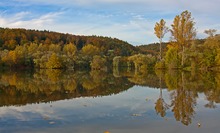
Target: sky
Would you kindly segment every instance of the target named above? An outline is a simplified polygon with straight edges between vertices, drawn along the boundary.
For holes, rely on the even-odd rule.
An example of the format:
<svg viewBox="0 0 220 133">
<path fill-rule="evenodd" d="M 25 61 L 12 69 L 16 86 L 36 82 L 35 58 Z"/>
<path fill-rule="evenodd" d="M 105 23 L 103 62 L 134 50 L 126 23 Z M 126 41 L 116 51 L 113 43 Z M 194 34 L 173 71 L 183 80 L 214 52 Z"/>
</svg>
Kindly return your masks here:
<svg viewBox="0 0 220 133">
<path fill-rule="evenodd" d="M 64 33 L 68 33 L 76 35 L 91 35 L 106 36 L 120 39 L 129 42 L 130 44 L 137 45 L 147 44 L 157 42 L 159 41 L 154 34 L 154 29 L 155 23 L 160 21 L 160 19 L 164 19 L 168 27 L 171 25 L 175 16 L 186 10 L 190 11 L 196 23 L 195 27 L 197 31 L 197 38 L 203 38 L 207 36 L 203 32 L 207 29 L 217 29 L 217 33 L 219 33 L 220 25 L 220 7 L 219 9 L 220 0 L 144 0 L 0 0 L 0 27 L 33 29 L 54 31 Z M 164 41 L 168 41 L 171 35 L 167 34 L 164 39 Z"/>
</svg>

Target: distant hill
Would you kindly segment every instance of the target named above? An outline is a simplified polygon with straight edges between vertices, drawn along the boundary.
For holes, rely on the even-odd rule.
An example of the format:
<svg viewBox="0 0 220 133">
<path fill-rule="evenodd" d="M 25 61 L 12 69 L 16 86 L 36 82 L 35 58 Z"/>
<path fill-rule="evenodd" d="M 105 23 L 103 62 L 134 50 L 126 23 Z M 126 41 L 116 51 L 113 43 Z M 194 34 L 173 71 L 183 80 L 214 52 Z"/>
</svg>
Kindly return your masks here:
<svg viewBox="0 0 220 133">
<path fill-rule="evenodd" d="M 124 41 L 114 38 L 98 36 L 83 36 L 68 34 L 60 33 L 51 31 L 43 30 L 45 31 L 34 30 L 20 29 L 0 28 L 0 48 L 3 49 L 14 50 L 17 45 L 21 45 L 33 43 L 42 44 L 58 44 L 62 46 L 69 43 L 73 43 L 78 48 L 76 49 L 81 50 L 81 48 L 87 44 L 91 44 L 100 48 L 104 55 L 106 55 L 109 51 L 110 50 L 115 52 L 115 55 L 120 55 L 127 56 L 132 55 L 139 52 L 139 49 Z"/>
<path fill-rule="evenodd" d="M 158 43 L 153 43 L 144 45 L 136 46 L 141 53 L 146 54 L 158 55 L 160 51 L 160 44 Z M 197 39 L 193 42 L 198 45 L 203 45 L 206 40 L 207 39 Z M 167 48 L 167 44 L 168 46 L 169 42 L 164 42 L 166 43 L 162 43 L 162 50 L 164 54 L 168 49 Z M 218 34 L 214 36 L 216 37 L 215 38 L 219 40 L 220 40 L 220 35 Z"/>
<path fill-rule="evenodd" d="M 136 47 L 142 52 L 140 53 L 148 54 L 157 55 L 159 53 L 160 49 L 158 48 L 160 48 L 160 44 L 158 43 L 151 43 L 153 44 L 141 45 Z M 167 51 L 167 44 L 169 43 L 162 43 L 162 51 L 165 51 L 163 52 Z"/>
</svg>

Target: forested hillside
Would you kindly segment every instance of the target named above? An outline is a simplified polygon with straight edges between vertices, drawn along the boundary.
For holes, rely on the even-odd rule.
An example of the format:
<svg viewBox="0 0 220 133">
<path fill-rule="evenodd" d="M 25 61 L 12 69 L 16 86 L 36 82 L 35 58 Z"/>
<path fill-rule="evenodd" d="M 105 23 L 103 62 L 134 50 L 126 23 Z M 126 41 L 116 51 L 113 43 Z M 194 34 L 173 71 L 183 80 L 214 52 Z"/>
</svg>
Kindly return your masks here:
<svg viewBox="0 0 220 133">
<path fill-rule="evenodd" d="M 160 46 L 159 45 L 161 44 L 157 43 L 153 43 L 149 44 L 136 46 L 140 52 L 144 53 L 145 54 L 151 54 L 157 56 L 159 54 L 160 50 Z M 165 54 L 167 52 L 168 48 L 169 47 L 167 47 L 170 42 L 163 42 L 162 45 L 162 52 Z M 194 44 L 204 44 L 206 40 L 207 39 L 196 39 L 195 41 L 194 39 Z M 220 36 L 220 35 L 216 35 L 216 39 L 218 39 Z"/>
<path fill-rule="evenodd" d="M 153 44 L 149 44 L 137 46 L 138 49 L 143 53 L 147 54 L 158 55 L 159 51 L 160 53 L 159 45 L 161 44 L 157 43 L 151 43 Z M 167 44 L 169 43 L 162 43 L 162 51 L 165 52 L 167 51 Z"/>
<path fill-rule="evenodd" d="M 118 39 L 114 38 L 105 37 L 97 36 L 81 36 L 69 34 L 57 33 L 58 32 L 32 30 L 18 29 L 0 28 L 0 65 L 12 68 L 19 67 L 51 68 L 54 69 L 80 67 L 93 67 L 94 69 L 98 69 L 105 68 L 105 66 L 111 66 L 112 60 L 115 56 L 129 56 L 138 53 L 138 49 L 128 43 Z"/>
<path fill-rule="evenodd" d="M 34 30 L 18 29 L 0 28 L 0 47 L 2 47 L 2 49 L 14 50 L 17 45 L 21 46 L 32 43 L 49 45 L 52 44 L 58 44 L 62 47 L 66 44 L 72 43 L 76 46 L 78 50 L 81 50 L 83 46 L 87 44 L 91 44 L 98 47 L 100 51 L 104 54 L 108 54 L 108 50 L 114 50 L 114 54 L 119 55 L 129 55 L 133 54 L 137 52 L 137 49 L 133 46 L 129 44 L 128 43 L 115 38 L 104 37 L 100 36 L 81 36 L 69 34 L 65 34 L 56 32 L 49 31 L 43 30 L 45 31 Z"/>
</svg>

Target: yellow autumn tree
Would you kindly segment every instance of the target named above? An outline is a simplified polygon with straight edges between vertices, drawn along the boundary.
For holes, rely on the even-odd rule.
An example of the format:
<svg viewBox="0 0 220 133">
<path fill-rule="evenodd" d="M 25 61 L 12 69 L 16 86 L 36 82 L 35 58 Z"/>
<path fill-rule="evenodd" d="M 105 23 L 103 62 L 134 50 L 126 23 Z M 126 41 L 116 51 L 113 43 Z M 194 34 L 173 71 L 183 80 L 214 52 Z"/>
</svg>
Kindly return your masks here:
<svg viewBox="0 0 220 133">
<path fill-rule="evenodd" d="M 16 61 L 13 61 L 17 64 L 23 64 L 25 62 L 26 54 L 27 56 L 27 51 L 26 46 L 16 46 L 15 51 L 14 49 L 15 53 L 16 59 L 13 59 Z"/>
<path fill-rule="evenodd" d="M 70 43 L 71 44 L 67 44 L 63 47 L 63 51 L 67 56 L 71 56 L 75 55 L 75 54 L 77 50 L 76 46 L 74 44 Z"/>
<path fill-rule="evenodd" d="M 171 33 L 172 37 L 172 41 L 175 42 L 178 47 L 181 51 L 182 55 L 181 64 L 182 68 L 184 66 L 185 56 L 185 52 L 186 48 L 190 46 L 193 40 L 195 39 L 196 35 L 196 31 L 194 27 L 195 23 L 192 17 L 191 18 L 191 13 L 186 10 L 187 11 L 182 12 L 181 15 L 177 15 L 174 19 L 172 26 Z"/>
<path fill-rule="evenodd" d="M 64 45 L 63 50 L 63 55 L 62 59 L 64 63 L 66 68 L 74 68 L 74 65 L 76 57 L 77 47 L 73 44 L 72 43 Z"/>
<path fill-rule="evenodd" d="M 162 40 L 164 36 L 168 31 L 168 26 L 167 28 L 165 24 L 167 23 L 163 20 L 162 18 L 158 24 L 158 21 L 155 25 L 154 30 L 155 30 L 154 34 L 156 35 L 160 42 L 160 57 L 159 55 L 160 59 L 161 62 L 162 59 L 162 45 L 161 47 L 162 43 Z"/>
<path fill-rule="evenodd" d="M 85 45 L 82 49 L 82 54 L 86 55 L 91 56 L 97 55 L 99 52 L 99 48 L 91 44 L 89 44 Z"/>
<path fill-rule="evenodd" d="M 28 53 L 28 57 L 34 56 L 33 55 L 35 52 L 36 54 L 36 50 L 38 49 L 38 44 L 34 43 L 31 43 L 28 47 L 27 49 Z"/>
<path fill-rule="evenodd" d="M 10 51 L 9 51 L 5 53 L 5 56 L 4 54 L 2 58 L 2 62 L 3 62 L 9 66 L 11 67 L 12 66 L 16 64 L 17 59 L 16 54 L 14 50 Z"/>
<path fill-rule="evenodd" d="M 60 59 L 59 56 L 56 55 L 56 53 L 52 53 L 52 54 L 48 60 L 47 64 L 46 62 L 46 67 L 50 69 L 58 69 L 62 68 L 62 64 Z"/>
</svg>

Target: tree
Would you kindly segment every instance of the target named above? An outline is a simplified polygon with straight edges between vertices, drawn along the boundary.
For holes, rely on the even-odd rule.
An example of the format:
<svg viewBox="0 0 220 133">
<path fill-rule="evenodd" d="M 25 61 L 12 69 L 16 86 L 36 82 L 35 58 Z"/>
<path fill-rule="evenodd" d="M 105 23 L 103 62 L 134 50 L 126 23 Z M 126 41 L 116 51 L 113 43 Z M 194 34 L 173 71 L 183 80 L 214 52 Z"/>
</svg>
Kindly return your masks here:
<svg viewBox="0 0 220 133">
<path fill-rule="evenodd" d="M 215 58 L 215 61 L 217 66 L 220 66 L 220 49 L 217 49 L 217 54 Z"/>
<path fill-rule="evenodd" d="M 66 44 L 63 49 L 63 52 L 68 56 L 74 56 L 77 50 L 76 46 L 74 44 L 70 43 L 71 44 Z"/>
<path fill-rule="evenodd" d="M 94 57 L 93 55 L 93 59 L 91 63 L 90 64 L 91 68 L 94 70 L 102 70 L 106 69 L 106 59 L 98 55 L 95 55 Z"/>
<path fill-rule="evenodd" d="M 155 104 L 155 109 L 156 113 L 161 115 L 161 117 L 164 117 L 166 114 L 166 110 L 169 109 L 169 106 L 165 101 L 163 97 L 162 90 L 162 78 L 165 77 L 164 73 L 165 75 L 164 71 L 155 71 L 155 72 L 159 79 L 160 93 L 160 95 Z"/>
<path fill-rule="evenodd" d="M 162 91 L 160 88 L 160 98 L 158 98 L 155 104 L 155 109 L 156 113 L 161 115 L 161 117 L 164 117 L 166 114 L 166 110 L 169 109 L 169 105 L 165 103 L 164 99 L 162 97 Z"/>
<path fill-rule="evenodd" d="M 146 55 L 142 54 L 138 54 L 128 57 L 128 61 L 133 62 L 134 63 L 135 71 L 136 72 L 138 72 L 142 69 L 144 72 L 146 70 L 151 59 Z"/>
<path fill-rule="evenodd" d="M 165 26 L 166 23 L 162 18 L 158 24 L 158 22 L 156 23 L 154 28 L 155 32 L 154 33 L 158 38 L 160 42 L 160 62 L 162 59 L 162 45 L 161 47 L 162 43 L 162 40 L 164 36 L 168 31 L 168 27 Z"/>
<path fill-rule="evenodd" d="M 50 44 L 49 47 L 49 51 L 53 52 L 58 53 L 61 51 L 61 46 L 60 45 Z"/>
<path fill-rule="evenodd" d="M 170 69 L 174 68 L 178 68 L 179 64 L 178 51 L 178 49 L 176 47 L 170 46 L 169 45 L 168 50 L 166 53 L 165 58 L 165 62 L 166 66 Z"/>
<path fill-rule="evenodd" d="M 52 69 L 57 69 L 62 68 L 62 65 L 60 59 L 56 54 L 57 53 L 52 53 L 52 54 L 49 59 L 47 63 L 46 62 L 46 67 Z"/>
<path fill-rule="evenodd" d="M 15 51 L 4 51 L 4 53 L 2 57 L 2 59 L 3 63 L 4 63 L 10 66 L 10 67 L 15 64 L 16 59 L 16 55 Z"/>
<path fill-rule="evenodd" d="M 32 57 L 35 52 L 36 54 L 36 50 L 38 49 L 38 44 L 34 43 L 32 43 L 28 46 L 27 51 L 28 49 L 28 57 Z"/>
<path fill-rule="evenodd" d="M 209 36 L 208 37 L 205 42 L 204 44 L 206 47 L 211 49 L 214 50 L 220 47 L 219 43 L 220 45 L 220 43 L 218 38 L 214 36 L 216 35 L 215 34 L 217 30 L 213 29 L 208 29 L 210 30 L 205 30 L 204 33 L 205 33 Z"/>
<path fill-rule="evenodd" d="M 196 35 L 196 31 L 194 27 L 195 23 L 193 20 L 192 16 L 191 18 L 191 13 L 187 11 L 185 11 L 180 14 L 182 15 L 177 15 L 174 19 L 172 26 L 172 29 L 170 30 L 172 35 L 172 40 L 177 44 L 179 49 L 181 49 L 182 53 L 182 57 L 181 62 L 182 67 L 184 66 L 185 54 L 185 48 L 190 46 L 191 42 L 195 39 Z"/>
<path fill-rule="evenodd" d="M 217 31 L 216 29 L 207 29 L 209 30 L 205 30 L 204 33 L 206 33 L 206 34 L 210 36 L 208 37 L 214 37 L 214 36 Z"/>
<path fill-rule="evenodd" d="M 63 50 L 63 55 L 62 59 L 64 63 L 66 68 L 72 68 L 70 69 L 74 68 L 74 64 L 76 59 L 75 53 L 76 55 L 77 50 L 76 46 L 73 44 L 72 43 L 64 45 Z"/>
<path fill-rule="evenodd" d="M 99 48 L 91 44 L 88 44 L 82 48 L 82 52 L 84 55 L 93 56 L 98 54 L 99 50 Z"/>
<path fill-rule="evenodd" d="M 26 60 L 27 50 L 26 46 L 16 46 L 15 50 L 14 50 L 16 55 L 16 59 L 15 64 L 17 64 L 24 65 L 24 64 Z"/>
<path fill-rule="evenodd" d="M 6 48 L 10 49 L 11 50 L 15 49 L 16 45 L 17 45 L 17 41 L 13 39 L 12 39 L 8 41 L 8 44 L 6 44 Z"/>
</svg>

